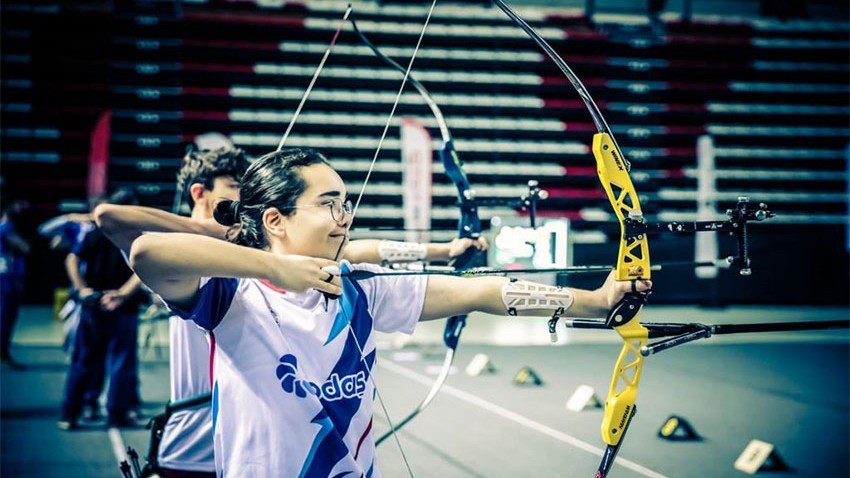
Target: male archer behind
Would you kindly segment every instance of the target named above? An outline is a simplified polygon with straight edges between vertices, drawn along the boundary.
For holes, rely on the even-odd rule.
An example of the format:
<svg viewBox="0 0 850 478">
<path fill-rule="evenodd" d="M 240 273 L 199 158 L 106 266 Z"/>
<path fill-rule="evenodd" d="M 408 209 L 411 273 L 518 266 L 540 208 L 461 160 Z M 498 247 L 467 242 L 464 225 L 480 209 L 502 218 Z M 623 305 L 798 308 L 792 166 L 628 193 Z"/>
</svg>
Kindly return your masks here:
<svg viewBox="0 0 850 478">
<path fill-rule="evenodd" d="M 185 156 L 178 174 L 177 186 L 191 209 L 191 216 L 187 218 L 149 207 L 126 207 L 106 205 L 97 208 L 94 213 L 95 219 L 109 237 L 125 254 L 129 252 L 132 242 L 145 232 L 168 232 L 172 231 L 199 232 L 210 230 L 223 233 L 223 227 L 213 224 L 212 214 L 217 202 L 223 199 L 239 199 L 239 181 L 250 162 L 243 149 L 223 148 L 214 151 L 192 151 Z M 150 464 L 162 478 L 215 478 L 211 406 L 200 406 L 189 409 L 175 411 L 166 422 L 155 463 Z M 190 322 L 172 316 L 169 321 L 170 357 L 170 403 L 185 401 L 210 393 L 210 346 L 205 332 Z"/>
<path fill-rule="evenodd" d="M 242 149 L 222 149 L 217 151 L 193 152 L 187 154 L 178 173 L 178 186 L 191 209 L 191 219 L 199 222 L 211 219 L 215 204 L 223 198 L 234 200 L 239 198 L 239 180 L 250 162 Z M 193 478 L 215 477 L 211 407 L 206 406 L 176 411 L 166 423 L 158 453 L 159 474 L 164 478 L 179 477 Z M 181 401 L 210 392 L 210 348 L 205 332 L 192 323 L 173 316 L 169 319 L 171 403 Z"/>
</svg>

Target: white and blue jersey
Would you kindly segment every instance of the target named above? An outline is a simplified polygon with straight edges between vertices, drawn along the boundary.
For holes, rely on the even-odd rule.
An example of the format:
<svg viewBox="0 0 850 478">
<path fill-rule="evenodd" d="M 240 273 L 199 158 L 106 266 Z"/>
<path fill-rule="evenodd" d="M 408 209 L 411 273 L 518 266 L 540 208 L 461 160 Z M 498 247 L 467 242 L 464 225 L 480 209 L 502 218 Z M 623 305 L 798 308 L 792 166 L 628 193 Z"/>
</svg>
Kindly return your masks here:
<svg viewBox="0 0 850 478">
<path fill-rule="evenodd" d="M 159 449 L 158 462 L 160 466 L 173 470 L 204 472 L 215 472 L 212 425 L 212 411 L 210 406 L 200 406 L 190 409 L 177 411 L 171 416 L 165 426 Z M 210 368 L 210 349 L 206 333 L 194 323 L 174 316 L 169 318 L 171 403 L 193 398 L 211 391 Z"/>
<path fill-rule="evenodd" d="M 412 333 L 422 313 L 427 283 L 426 276 L 390 275 L 355 281 L 343 276 L 343 295 L 337 300 L 326 301 L 322 294 L 314 290 L 299 294 L 280 290 L 263 281 L 251 279 L 203 278 L 194 305 L 188 310 L 173 309 L 183 318 L 192 320 L 209 331 L 213 371 L 213 422 L 216 470 L 219 477 L 380 477 L 375 462 L 375 448 L 372 433 L 372 416 L 375 392 L 370 374 L 376 360 L 374 331 Z M 380 267 L 364 264 L 352 265 L 342 262 L 343 273 L 353 268 L 383 271 Z"/>
</svg>

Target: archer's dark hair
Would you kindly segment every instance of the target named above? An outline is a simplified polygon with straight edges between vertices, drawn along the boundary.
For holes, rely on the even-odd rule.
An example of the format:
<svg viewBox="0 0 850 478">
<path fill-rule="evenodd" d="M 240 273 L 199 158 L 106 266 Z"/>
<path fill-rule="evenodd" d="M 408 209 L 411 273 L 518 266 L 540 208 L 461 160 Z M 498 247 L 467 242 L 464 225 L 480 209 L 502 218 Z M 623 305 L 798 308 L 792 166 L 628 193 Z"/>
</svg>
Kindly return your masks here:
<svg viewBox="0 0 850 478">
<path fill-rule="evenodd" d="M 327 158 L 316 150 L 294 148 L 270 153 L 259 158 L 250 166 L 242 177 L 239 201 L 224 200 L 219 202 L 214 212 L 215 220 L 221 224 L 231 226 L 228 237 L 231 242 L 255 248 L 263 248 L 268 245 L 263 228 L 262 216 L 265 210 L 274 207 L 279 209 L 285 215 L 293 214 L 296 201 L 308 186 L 299 172 L 301 168 L 317 164 L 329 165 Z"/>
<path fill-rule="evenodd" d="M 186 155 L 177 176 L 177 186 L 182 192 L 184 199 L 188 204 L 190 208 L 194 206 L 194 202 L 191 196 L 190 188 L 192 184 L 199 183 L 203 185 L 205 189 L 209 190 L 213 188 L 215 178 L 229 176 L 239 182 L 251 162 L 243 149 L 235 148 L 221 148 L 216 150 L 189 151 Z"/>
</svg>

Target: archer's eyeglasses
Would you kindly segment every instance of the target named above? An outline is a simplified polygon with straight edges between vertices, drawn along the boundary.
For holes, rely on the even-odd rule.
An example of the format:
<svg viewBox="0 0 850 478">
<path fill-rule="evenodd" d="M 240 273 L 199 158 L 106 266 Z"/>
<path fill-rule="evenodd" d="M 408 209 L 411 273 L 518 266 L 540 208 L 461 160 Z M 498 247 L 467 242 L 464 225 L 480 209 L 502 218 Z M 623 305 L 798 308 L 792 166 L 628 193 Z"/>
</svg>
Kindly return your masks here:
<svg viewBox="0 0 850 478">
<path fill-rule="evenodd" d="M 288 209 L 293 209 L 313 207 L 325 207 L 329 208 L 332 219 L 338 223 L 342 222 L 347 216 L 351 216 L 353 209 L 353 205 L 351 200 L 342 201 L 341 199 L 332 199 L 321 204 L 315 205 L 293 206 Z"/>
</svg>

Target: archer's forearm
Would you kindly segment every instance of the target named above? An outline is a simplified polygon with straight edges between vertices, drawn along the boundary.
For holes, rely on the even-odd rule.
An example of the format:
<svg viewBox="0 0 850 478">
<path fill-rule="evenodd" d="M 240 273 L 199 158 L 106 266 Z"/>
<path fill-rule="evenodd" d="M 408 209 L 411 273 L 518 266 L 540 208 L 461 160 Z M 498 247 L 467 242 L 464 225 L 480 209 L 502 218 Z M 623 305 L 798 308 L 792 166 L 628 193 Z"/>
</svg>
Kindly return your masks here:
<svg viewBox="0 0 850 478">
<path fill-rule="evenodd" d="M 370 239 L 360 239 L 349 242 L 344 251 L 344 258 L 353 263 L 364 263 L 381 264 L 382 261 L 379 252 L 379 248 L 380 240 Z"/>
<path fill-rule="evenodd" d="M 125 296 L 129 296 L 136 292 L 140 288 L 141 284 L 141 280 L 135 273 L 119 288 L 119 293 Z"/>
<path fill-rule="evenodd" d="M 79 270 L 79 259 L 75 254 L 71 253 L 66 256 L 65 265 L 67 275 L 73 287 L 77 290 L 81 290 L 88 287 Z"/>
<path fill-rule="evenodd" d="M 565 287 L 557 290 L 554 286 L 539 284 L 543 287 L 572 295 L 573 303 L 561 315 L 567 317 L 596 318 L 605 316 L 608 310 L 604 294 L 599 292 Z M 494 279 L 503 279 L 499 282 L 494 281 L 483 286 L 479 298 L 479 304 L 476 309 L 490 314 L 507 314 L 507 307 L 502 295 L 502 288 L 508 279 L 502 278 L 490 278 Z M 517 316 L 544 317 L 551 317 L 556 311 L 554 307 L 523 310 L 517 310 Z M 536 292 L 544 295 L 544 292 Z"/>
<path fill-rule="evenodd" d="M 432 261 L 448 261 L 451 259 L 450 254 L 450 243 L 426 243 L 427 252 L 426 255 L 427 260 Z"/>
<path fill-rule="evenodd" d="M 271 253 L 257 249 L 237 245 L 209 237 L 183 233 L 159 233 L 157 234 L 145 234 L 134 241 L 131 248 L 130 259 L 132 268 L 146 284 L 156 291 L 155 283 L 204 277 L 265 278 L 270 278 L 272 274 L 270 257 Z"/>
<path fill-rule="evenodd" d="M 508 315 L 507 307 L 502 296 L 502 289 L 510 279 L 503 277 L 479 277 L 467 278 L 447 276 L 430 276 L 422 320 L 429 320 L 465 314 L 476 311 L 497 315 Z M 605 297 L 600 291 L 590 291 L 579 289 L 565 288 L 574 298 L 572 305 L 562 315 L 566 317 L 604 317 L 608 309 Z M 532 309 L 518 311 L 519 316 L 552 316 L 554 309 Z"/>
<path fill-rule="evenodd" d="M 188 217 L 181 216 L 151 207 L 104 204 L 97 207 L 93 213 L 95 220 L 104 233 L 125 253 L 129 253 L 133 241 L 146 232 L 175 232 L 199 234 L 222 238 L 225 229 L 223 225 L 218 230 Z"/>
<path fill-rule="evenodd" d="M 591 291 L 582 289 L 564 288 L 573 294 L 574 299 L 574 303 L 564 314 L 565 317 L 585 318 L 603 318 L 607 315 L 609 308 L 605 299 L 605 295 L 598 291 Z"/>
<path fill-rule="evenodd" d="M 353 263 L 365 263 L 381 264 L 385 262 L 396 262 L 424 260 L 433 261 L 448 261 L 450 258 L 450 252 L 451 248 L 449 243 L 423 243 L 425 244 L 369 239 L 361 239 L 359 240 L 351 241 L 345 249 L 344 258 Z M 383 257 L 381 253 L 382 243 L 387 246 L 424 248 L 424 257 L 420 256 L 417 258 L 406 258 L 403 260 L 392 260 L 392 254 L 388 257 Z"/>
</svg>

